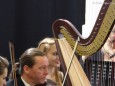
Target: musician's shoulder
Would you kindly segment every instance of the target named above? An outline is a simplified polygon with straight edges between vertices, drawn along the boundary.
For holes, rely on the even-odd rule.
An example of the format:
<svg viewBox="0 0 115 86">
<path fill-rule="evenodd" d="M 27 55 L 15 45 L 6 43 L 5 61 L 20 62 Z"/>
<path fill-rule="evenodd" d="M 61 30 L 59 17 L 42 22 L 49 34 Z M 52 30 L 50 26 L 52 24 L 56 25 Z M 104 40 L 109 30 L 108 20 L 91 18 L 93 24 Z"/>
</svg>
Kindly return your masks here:
<svg viewBox="0 0 115 86">
<path fill-rule="evenodd" d="M 21 78 L 22 77 L 17 77 L 15 82 L 14 79 L 12 79 L 8 80 L 6 86 L 14 86 L 14 82 L 17 83 L 17 86 L 25 86 Z"/>
<path fill-rule="evenodd" d="M 12 79 L 13 80 L 8 80 L 6 86 L 13 86 L 14 80 Z"/>
</svg>

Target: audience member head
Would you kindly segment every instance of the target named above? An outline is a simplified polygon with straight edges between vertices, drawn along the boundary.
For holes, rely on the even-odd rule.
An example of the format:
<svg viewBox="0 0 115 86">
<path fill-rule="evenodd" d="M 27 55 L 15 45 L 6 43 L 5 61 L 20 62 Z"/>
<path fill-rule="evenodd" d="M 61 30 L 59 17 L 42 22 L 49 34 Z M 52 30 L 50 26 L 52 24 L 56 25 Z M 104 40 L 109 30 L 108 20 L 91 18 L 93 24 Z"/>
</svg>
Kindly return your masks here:
<svg viewBox="0 0 115 86">
<path fill-rule="evenodd" d="M 8 71 L 8 67 L 9 63 L 7 59 L 1 56 L 0 57 L 0 86 L 5 86 L 6 84 L 6 79 Z"/>
<path fill-rule="evenodd" d="M 112 59 L 110 58 L 114 53 L 115 55 L 115 25 L 114 25 L 112 30 L 107 40 L 102 48 L 102 52 L 104 53 L 105 58 L 103 58 L 109 61 L 109 60 L 112 61 L 110 60 L 115 61 L 115 59 L 113 57 Z"/>
</svg>

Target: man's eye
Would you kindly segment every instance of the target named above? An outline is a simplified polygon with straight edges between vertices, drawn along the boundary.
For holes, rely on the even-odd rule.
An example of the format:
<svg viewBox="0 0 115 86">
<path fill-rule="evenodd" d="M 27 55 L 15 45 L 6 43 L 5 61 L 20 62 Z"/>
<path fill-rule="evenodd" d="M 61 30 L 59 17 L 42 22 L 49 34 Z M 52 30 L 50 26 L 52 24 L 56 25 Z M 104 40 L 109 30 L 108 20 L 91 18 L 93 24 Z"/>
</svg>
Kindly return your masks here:
<svg viewBox="0 0 115 86">
<path fill-rule="evenodd" d="M 39 69 L 43 69 L 43 67 L 39 67 Z"/>
<path fill-rule="evenodd" d="M 38 69 L 45 69 L 45 67 L 41 67 Z"/>
</svg>

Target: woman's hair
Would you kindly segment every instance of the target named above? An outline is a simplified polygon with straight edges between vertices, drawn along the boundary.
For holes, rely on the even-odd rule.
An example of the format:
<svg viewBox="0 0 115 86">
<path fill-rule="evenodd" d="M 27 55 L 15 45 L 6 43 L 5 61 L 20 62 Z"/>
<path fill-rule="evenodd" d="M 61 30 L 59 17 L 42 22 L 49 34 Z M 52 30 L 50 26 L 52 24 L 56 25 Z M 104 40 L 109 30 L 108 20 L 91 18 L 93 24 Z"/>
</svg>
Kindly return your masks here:
<svg viewBox="0 0 115 86">
<path fill-rule="evenodd" d="M 49 37 L 45 38 L 39 42 L 38 47 L 40 50 L 47 54 L 47 53 L 52 45 L 56 43 L 55 42 L 54 38 L 50 38 Z"/>
<path fill-rule="evenodd" d="M 48 52 L 51 47 L 51 46 L 55 44 L 55 39 L 53 38 L 47 37 L 45 38 L 39 42 L 38 47 L 39 49 L 47 55 Z M 62 81 L 60 75 L 59 71 L 58 70 L 60 69 L 56 68 L 55 72 L 55 76 L 56 80 L 58 86 L 61 86 Z"/>
<path fill-rule="evenodd" d="M 0 57 L 0 74 L 1 76 L 4 72 L 5 68 L 8 68 L 9 63 L 7 59 L 1 56 Z"/>
</svg>

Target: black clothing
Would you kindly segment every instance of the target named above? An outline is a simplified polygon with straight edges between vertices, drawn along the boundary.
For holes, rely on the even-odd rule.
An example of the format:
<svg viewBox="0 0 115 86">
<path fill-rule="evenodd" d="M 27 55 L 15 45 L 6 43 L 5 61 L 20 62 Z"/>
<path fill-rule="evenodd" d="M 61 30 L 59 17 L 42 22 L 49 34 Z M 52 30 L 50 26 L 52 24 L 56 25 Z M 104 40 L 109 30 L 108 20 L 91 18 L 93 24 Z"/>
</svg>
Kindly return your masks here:
<svg viewBox="0 0 115 86">
<path fill-rule="evenodd" d="M 17 85 L 20 86 L 25 86 L 23 82 L 19 76 L 17 79 Z M 6 86 L 14 86 L 14 80 L 11 80 L 7 81 L 7 82 Z"/>
<path fill-rule="evenodd" d="M 47 79 L 47 82 L 43 84 L 34 85 L 37 86 L 57 86 L 56 83 L 49 79 Z M 25 86 L 23 82 L 19 76 L 17 79 L 17 85 L 20 86 Z M 11 80 L 7 82 L 6 86 L 14 86 L 14 80 Z"/>
</svg>

